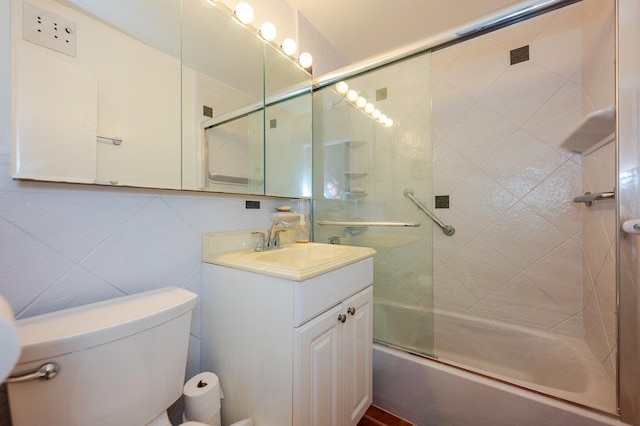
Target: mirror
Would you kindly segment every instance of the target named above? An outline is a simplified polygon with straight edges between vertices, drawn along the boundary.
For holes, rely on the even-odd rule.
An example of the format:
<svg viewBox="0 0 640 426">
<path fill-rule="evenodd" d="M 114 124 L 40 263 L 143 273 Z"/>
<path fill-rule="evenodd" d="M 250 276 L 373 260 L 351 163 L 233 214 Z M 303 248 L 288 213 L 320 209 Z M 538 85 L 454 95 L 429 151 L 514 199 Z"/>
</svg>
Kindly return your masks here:
<svg viewBox="0 0 640 426">
<path fill-rule="evenodd" d="M 311 76 L 272 45 L 264 42 L 251 30 L 232 20 L 223 5 L 214 6 L 206 0 L 184 0 L 180 2 L 159 2 L 151 0 L 116 0 L 108 2 L 97 0 L 12 0 L 12 11 L 36 7 L 24 13 L 26 19 L 35 19 L 43 13 L 70 29 L 76 52 L 65 54 L 23 39 L 22 16 L 16 12 L 12 18 L 13 59 L 16 63 L 13 176 L 17 178 L 69 182 L 300 197 L 311 196 L 300 189 L 300 182 L 310 179 L 311 168 L 289 171 L 287 167 L 310 163 L 310 149 L 297 149 L 311 141 Z M 272 105 L 265 110 L 277 113 L 278 129 L 266 134 L 264 100 Z M 210 183 L 221 176 L 234 176 L 242 179 Z M 287 132 L 289 122 L 297 126 L 295 131 Z M 309 159 L 291 157 L 309 152 Z M 290 146 L 276 138 L 285 135 Z M 214 169 L 222 164 L 226 167 L 220 171 Z M 308 134 L 303 135 L 301 130 L 308 127 Z"/>
<path fill-rule="evenodd" d="M 311 168 L 301 169 L 311 164 L 311 149 L 299 150 L 295 145 L 311 144 L 311 75 L 271 45 L 265 42 L 230 18 L 231 12 L 218 2 L 215 7 L 205 0 L 183 0 L 183 188 L 210 191 L 294 197 L 310 197 L 310 191 L 300 191 L 301 182 L 310 180 Z M 281 114 L 269 120 L 281 118 L 280 131 L 271 132 L 263 110 L 265 103 L 289 104 L 287 118 Z M 290 125 L 297 125 L 295 143 L 291 145 L 292 134 L 284 128 Z M 273 163 L 268 159 L 282 156 L 288 160 Z M 266 107 L 266 111 L 275 112 L 279 107 Z M 288 103 L 281 99 L 296 97 Z M 297 113 L 293 111 L 294 106 L 302 109 Z M 296 115 L 305 119 L 291 120 Z M 296 168 L 295 172 L 289 172 L 290 167 Z M 297 154 L 307 157 L 293 158 Z M 284 137 L 283 142 L 274 139 Z"/>
<path fill-rule="evenodd" d="M 312 130 L 312 105 L 311 82 L 309 73 L 297 65 L 279 51 L 267 44 L 265 53 L 265 91 L 267 104 L 265 110 L 265 195 L 311 198 Z"/>
<path fill-rule="evenodd" d="M 165 2 L 151 9 L 141 1 L 132 6 L 128 1 L 104 2 L 96 0 L 32 0 L 25 2 L 14 0 L 12 10 L 22 10 L 12 15 L 12 47 L 15 66 L 14 83 L 14 117 L 13 176 L 18 178 L 179 189 L 181 185 L 181 169 L 175 160 L 180 154 L 180 4 L 175 2 Z M 130 33 L 122 32 L 121 28 L 132 29 Z"/>
<path fill-rule="evenodd" d="M 229 192 L 253 194 L 264 194 L 264 141 L 263 137 L 264 115 L 263 109 L 253 112 L 207 128 L 204 131 L 205 154 L 206 162 L 204 182 L 204 189 L 219 192 Z"/>
<path fill-rule="evenodd" d="M 310 198 L 312 186 L 311 177 L 312 164 L 311 133 L 312 122 L 311 103 L 311 92 L 267 106 L 265 110 L 266 123 L 265 138 L 265 195 L 284 196 L 302 198 Z"/>
<path fill-rule="evenodd" d="M 228 16 L 221 5 L 215 6 L 204 0 L 183 0 L 183 39 L 182 46 L 183 68 L 183 145 L 182 149 L 183 189 L 223 192 L 263 194 L 263 127 L 262 110 L 264 103 L 264 90 L 263 67 L 264 43 Z"/>
</svg>

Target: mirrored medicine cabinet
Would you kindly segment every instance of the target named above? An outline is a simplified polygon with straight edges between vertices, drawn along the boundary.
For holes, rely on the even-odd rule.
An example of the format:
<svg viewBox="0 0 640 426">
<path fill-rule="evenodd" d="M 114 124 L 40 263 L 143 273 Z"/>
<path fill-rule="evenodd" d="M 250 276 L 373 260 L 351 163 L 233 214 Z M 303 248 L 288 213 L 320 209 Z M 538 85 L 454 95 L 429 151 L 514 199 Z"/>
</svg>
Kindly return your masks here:
<svg viewBox="0 0 640 426">
<path fill-rule="evenodd" d="M 214 6 L 206 0 L 159 1 L 143 0 L 12 0 L 13 127 L 12 176 L 21 179 L 278 196 L 300 198 L 311 196 L 311 75 L 271 45 L 258 38 L 253 30 L 237 23 L 223 5 Z M 53 42 L 42 33 L 56 37 Z"/>
</svg>

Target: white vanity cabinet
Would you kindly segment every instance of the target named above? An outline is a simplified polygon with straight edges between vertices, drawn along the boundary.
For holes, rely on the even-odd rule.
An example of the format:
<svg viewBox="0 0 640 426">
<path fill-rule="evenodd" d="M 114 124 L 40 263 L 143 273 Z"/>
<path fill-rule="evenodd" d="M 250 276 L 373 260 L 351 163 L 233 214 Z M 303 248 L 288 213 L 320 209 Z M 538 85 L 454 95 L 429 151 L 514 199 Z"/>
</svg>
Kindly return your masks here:
<svg viewBox="0 0 640 426">
<path fill-rule="evenodd" d="M 294 330 L 294 425 L 356 425 L 372 402 L 372 287 L 368 287 L 342 303 Z"/>
<path fill-rule="evenodd" d="M 256 426 L 314 425 L 319 426 L 356 425 L 372 402 L 372 299 L 373 261 L 370 257 L 317 276 L 299 281 L 208 263 L 203 263 L 201 368 L 218 374 L 224 394 L 222 401 L 222 424 L 228 424 L 251 416 Z"/>
</svg>

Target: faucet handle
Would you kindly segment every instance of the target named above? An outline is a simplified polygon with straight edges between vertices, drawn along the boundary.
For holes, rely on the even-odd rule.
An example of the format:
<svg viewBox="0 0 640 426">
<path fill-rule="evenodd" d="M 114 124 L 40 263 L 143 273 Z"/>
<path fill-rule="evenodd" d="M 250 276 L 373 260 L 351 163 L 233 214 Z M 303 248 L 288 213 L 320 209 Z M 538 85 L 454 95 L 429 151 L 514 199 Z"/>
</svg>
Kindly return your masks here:
<svg viewBox="0 0 640 426">
<path fill-rule="evenodd" d="M 274 242 L 274 246 L 277 248 L 282 248 L 283 246 L 282 241 L 281 243 L 280 233 L 284 230 L 277 230 L 276 232 L 275 230 Z"/>
<path fill-rule="evenodd" d="M 252 234 L 250 235 L 258 235 L 259 238 L 258 241 L 255 251 L 263 251 L 265 248 L 265 244 L 266 240 L 264 232 L 255 231 L 250 233 Z"/>
</svg>

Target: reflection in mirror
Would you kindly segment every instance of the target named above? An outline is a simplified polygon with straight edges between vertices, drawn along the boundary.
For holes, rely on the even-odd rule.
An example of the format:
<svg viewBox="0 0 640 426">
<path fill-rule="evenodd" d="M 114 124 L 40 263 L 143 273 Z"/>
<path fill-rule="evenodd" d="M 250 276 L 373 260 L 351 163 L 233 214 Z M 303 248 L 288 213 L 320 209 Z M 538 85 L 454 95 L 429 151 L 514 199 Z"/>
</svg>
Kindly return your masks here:
<svg viewBox="0 0 640 426">
<path fill-rule="evenodd" d="M 265 96 L 267 104 L 280 100 L 286 97 L 294 96 L 296 92 L 300 91 L 305 92 L 310 90 L 312 81 L 311 74 L 306 70 L 299 66 L 292 58 L 287 56 L 279 49 L 270 44 L 265 44 L 264 70 L 265 78 Z"/>
<path fill-rule="evenodd" d="M 263 109 L 205 128 L 206 174 L 203 185 L 204 189 L 209 191 L 254 194 L 264 194 L 263 145 Z"/>
<path fill-rule="evenodd" d="M 270 45 L 265 46 L 265 95 L 267 104 L 265 115 L 265 195 L 291 197 L 311 197 L 311 151 L 312 117 L 311 75 L 279 50 Z"/>
<path fill-rule="evenodd" d="M 201 189 L 218 191 L 248 193 L 250 189 L 237 185 L 225 185 L 218 183 L 212 188 L 208 182 L 208 171 L 203 170 L 202 164 L 209 164 L 201 159 L 205 152 L 203 142 L 205 129 L 213 119 L 219 123 L 222 117 L 241 116 L 248 111 L 262 109 L 264 96 L 263 71 L 264 43 L 246 28 L 230 18 L 221 5 L 216 6 L 205 0 L 183 0 L 182 19 L 183 32 L 182 36 L 183 136 L 182 166 L 183 170 L 183 189 Z M 234 144 L 223 144 L 212 151 L 210 146 L 206 150 L 206 155 L 211 156 L 215 151 L 227 159 L 231 156 L 220 150 L 222 146 L 234 148 Z M 244 147 L 253 153 L 262 151 L 262 136 L 258 139 L 244 137 L 245 142 L 259 143 L 261 147 Z M 253 120 L 260 114 L 252 115 L 251 133 L 257 131 Z M 248 121 L 244 118 L 240 118 L 236 126 Z M 240 172 L 229 171 L 230 176 Z M 206 130 L 208 141 L 210 132 Z"/>
<path fill-rule="evenodd" d="M 180 165 L 176 160 L 180 154 L 180 2 L 151 2 L 140 0 L 122 0 L 107 2 L 92 0 L 71 0 L 58 2 L 51 0 L 12 0 L 12 60 L 15 64 L 14 119 L 13 176 L 18 178 L 179 189 L 181 185 Z M 62 46 L 49 46 L 23 35 L 36 30 L 34 19 L 42 14 L 71 29 L 69 41 Z"/>
<path fill-rule="evenodd" d="M 12 174 L 14 178 L 161 188 L 264 193 L 264 183 L 247 185 L 252 189 L 229 186 L 212 188 L 208 185 L 207 156 L 211 147 L 205 146 L 205 130 L 213 124 L 264 109 L 266 95 L 272 104 L 310 89 L 310 75 L 278 50 L 274 44 L 263 42 L 250 27 L 244 27 L 230 17 L 229 11 L 206 0 L 159 1 L 145 0 L 10 0 L 12 5 L 13 131 Z M 64 52 L 23 38 L 23 14 L 27 22 L 41 11 L 70 27 L 73 36 L 68 45 L 76 47 L 72 52 Z M 249 126 L 255 135 L 244 139 L 261 146 L 245 148 L 252 156 L 264 151 L 264 120 L 259 133 L 254 122 Z M 271 195 L 308 196 L 293 187 L 286 188 L 273 185 Z M 301 158 L 279 165 L 284 176 L 300 173 L 285 170 L 291 164 L 305 164 L 306 159 Z M 297 134 L 297 143 L 310 139 L 310 126 L 308 137 Z M 248 166 L 247 177 L 255 179 L 253 166 Z M 272 136 L 285 131 L 280 127 Z"/>
<path fill-rule="evenodd" d="M 312 161 L 311 140 L 312 118 L 312 109 L 311 90 L 305 94 L 273 104 L 266 107 L 265 116 L 266 127 L 265 134 L 265 191 L 266 195 L 293 197 L 311 197 L 312 184 L 311 179 Z"/>
</svg>

